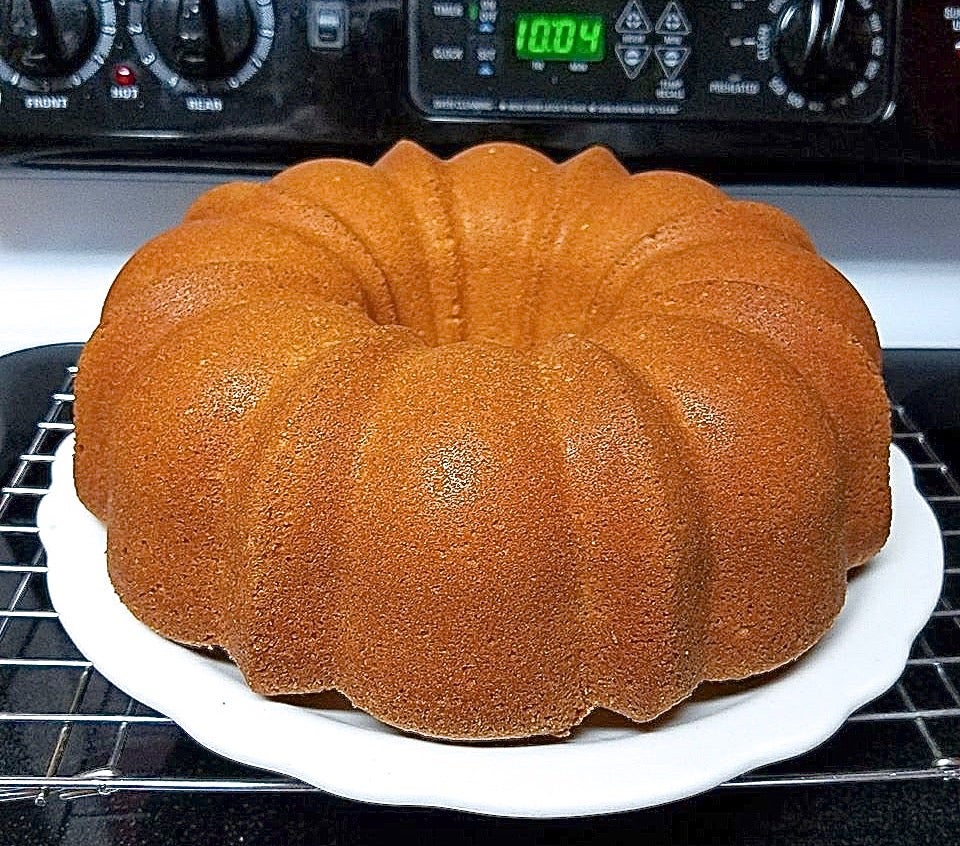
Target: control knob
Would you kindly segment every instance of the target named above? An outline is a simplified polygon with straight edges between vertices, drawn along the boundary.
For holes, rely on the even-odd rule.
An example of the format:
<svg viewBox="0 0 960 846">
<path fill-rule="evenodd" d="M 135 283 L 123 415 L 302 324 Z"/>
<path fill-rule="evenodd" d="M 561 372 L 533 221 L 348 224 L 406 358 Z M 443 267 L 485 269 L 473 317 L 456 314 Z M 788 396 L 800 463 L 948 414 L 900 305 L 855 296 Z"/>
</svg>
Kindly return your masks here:
<svg viewBox="0 0 960 846">
<path fill-rule="evenodd" d="M 115 32 L 115 13 L 112 3 L 101 0 L 0 0 L 0 79 L 27 90 L 52 91 L 80 85 L 103 65 Z"/>
<path fill-rule="evenodd" d="M 874 37 L 869 18 L 857 4 L 843 0 L 791 0 L 782 10 L 775 29 L 775 55 L 781 74 L 791 90 L 811 100 L 830 102 L 845 96 L 862 77 L 871 59 L 871 49 Z"/>
<path fill-rule="evenodd" d="M 187 79 L 209 81 L 229 77 L 245 64 L 253 49 L 256 36 L 256 20 L 254 11 L 246 0 L 154 0 L 147 6 L 146 23 L 154 43 L 171 68 Z"/>
<path fill-rule="evenodd" d="M 127 28 L 142 63 L 169 89 L 183 93 L 204 93 L 236 89 L 257 73 L 267 59 L 274 36 L 274 13 L 272 0 L 128 0 L 129 8 Z"/>
</svg>

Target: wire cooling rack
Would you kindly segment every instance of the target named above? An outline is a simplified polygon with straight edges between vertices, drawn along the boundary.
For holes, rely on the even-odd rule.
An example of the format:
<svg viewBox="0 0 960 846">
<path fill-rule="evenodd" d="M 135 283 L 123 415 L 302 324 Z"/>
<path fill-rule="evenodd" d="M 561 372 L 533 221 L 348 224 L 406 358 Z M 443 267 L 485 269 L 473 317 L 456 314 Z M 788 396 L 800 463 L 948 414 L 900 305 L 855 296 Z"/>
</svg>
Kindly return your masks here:
<svg viewBox="0 0 960 846">
<path fill-rule="evenodd" d="M 36 525 L 37 505 L 48 489 L 54 452 L 72 428 L 73 368 L 69 369 L 62 390 L 52 395 L 50 406 L 0 494 L 0 801 L 29 801 L 43 805 L 53 796 L 65 801 L 122 791 L 309 792 L 317 788 L 228 761 L 198 746 L 177 725 L 111 686 L 75 648 L 60 625 L 47 594 L 45 556 Z M 803 756 L 744 775 L 725 784 L 726 788 L 933 779 L 960 781 L 960 489 L 955 472 L 938 455 L 900 406 L 891 409 L 896 442 L 911 461 L 918 488 L 938 516 L 946 555 L 945 586 L 935 612 L 915 642 L 903 675 L 889 691 L 853 715 L 830 741 Z"/>
</svg>

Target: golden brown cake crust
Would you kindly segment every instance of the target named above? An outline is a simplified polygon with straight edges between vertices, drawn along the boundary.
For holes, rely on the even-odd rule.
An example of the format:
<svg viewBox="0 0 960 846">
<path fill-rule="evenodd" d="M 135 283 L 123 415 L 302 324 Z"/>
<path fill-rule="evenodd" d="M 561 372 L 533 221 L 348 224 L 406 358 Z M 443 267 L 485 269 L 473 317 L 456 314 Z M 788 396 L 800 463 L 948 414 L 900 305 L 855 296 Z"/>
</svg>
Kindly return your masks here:
<svg viewBox="0 0 960 846">
<path fill-rule="evenodd" d="M 665 712 L 706 680 L 740 678 L 793 661 L 827 630 L 844 602 L 846 570 L 870 558 L 886 540 L 890 516 L 887 458 L 889 423 L 875 326 L 854 288 L 819 256 L 800 225 L 774 207 L 733 200 L 702 180 L 669 171 L 630 175 L 604 149 L 590 149 L 559 165 L 518 144 L 483 144 L 445 162 L 404 141 L 371 167 L 335 159 L 304 163 L 263 184 L 224 185 L 198 199 L 181 225 L 139 249 L 117 277 L 77 373 L 75 477 L 80 498 L 108 527 L 108 570 L 121 599 L 148 625 L 175 641 L 224 647 L 256 691 L 270 695 L 338 690 L 382 721 L 423 735 L 456 739 L 498 739 L 567 733 L 597 706 L 642 722 Z"/>
</svg>

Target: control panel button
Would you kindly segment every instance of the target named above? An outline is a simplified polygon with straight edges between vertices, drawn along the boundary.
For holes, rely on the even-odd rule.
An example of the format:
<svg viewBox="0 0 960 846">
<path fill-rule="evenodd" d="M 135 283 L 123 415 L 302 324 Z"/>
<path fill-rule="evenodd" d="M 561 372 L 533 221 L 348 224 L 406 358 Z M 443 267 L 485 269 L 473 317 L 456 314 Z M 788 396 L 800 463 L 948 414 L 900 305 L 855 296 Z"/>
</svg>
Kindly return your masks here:
<svg viewBox="0 0 960 846">
<path fill-rule="evenodd" d="M 677 78 L 680 72 L 690 55 L 690 48 L 685 47 L 667 46 L 659 46 L 655 48 L 655 54 L 666 79 L 673 80 Z"/>
<path fill-rule="evenodd" d="M 633 34 L 638 35 L 647 34 L 652 31 L 651 22 L 641 4 L 636 0 L 629 0 L 622 10 L 615 24 L 615 32 L 622 34 Z"/>
<path fill-rule="evenodd" d="M 658 20 L 655 29 L 656 33 L 662 35 L 672 35 L 681 36 L 691 34 L 692 30 L 690 23 L 681 7 L 675 2 L 669 2 Z"/>
<path fill-rule="evenodd" d="M 343 49 L 347 40 L 347 12 L 345 4 L 341 2 L 309 2 L 307 10 L 307 40 L 310 47 L 315 49 L 336 50 Z M 455 4 L 433 4 L 436 5 L 457 5 Z"/>
<path fill-rule="evenodd" d="M 628 79 L 632 80 L 637 78 L 643 69 L 651 54 L 652 50 L 649 46 L 637 45 L 621 45 L 616 45 L 616 53 L 619 60 Z"/>
</svg>

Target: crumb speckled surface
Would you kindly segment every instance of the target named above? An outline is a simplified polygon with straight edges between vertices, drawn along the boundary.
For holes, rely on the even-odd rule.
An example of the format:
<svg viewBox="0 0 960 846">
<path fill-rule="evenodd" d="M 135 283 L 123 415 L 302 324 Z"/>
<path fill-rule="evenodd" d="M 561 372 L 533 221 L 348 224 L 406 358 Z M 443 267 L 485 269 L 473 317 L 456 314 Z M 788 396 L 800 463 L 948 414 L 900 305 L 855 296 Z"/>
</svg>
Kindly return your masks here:
<svg viewBox="0 0 960 846">
<path fill-rule="evenodd" d="M 389 724 L 431 736 L 480 739 L 564 733 L 598 705 L 640 721 L 661 714 L 707 679 L 740 678 L 790 661 L 821 637 L 843 603 L 846 571 L 877 551 L 889 527 L 888 417 L 875 328 L 855 289 L 819 257 L 799 224 L 771 206 L 731 200 L 700 179 L 664 171 L 629 176 L 609 153 L 594 148 L 560 165 L 515 144 L 479 146 L 445 162 L 402 142 L 373 167 L 337 160 L 304 163 L 261 185 L 225 185 L 199 199 L 183 224 L 144 246 L 121 272 L 105 305 L 102 323 L 84 351 L 76 384 L 77 485 L 85 504 L 108 524 L 110 577 L 129 608 L 158 632 L 183 642 L 224 645 L 257 692 L 280 694 L 336 689 Z"/>
</svg>

